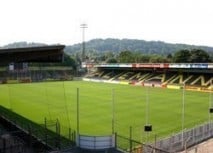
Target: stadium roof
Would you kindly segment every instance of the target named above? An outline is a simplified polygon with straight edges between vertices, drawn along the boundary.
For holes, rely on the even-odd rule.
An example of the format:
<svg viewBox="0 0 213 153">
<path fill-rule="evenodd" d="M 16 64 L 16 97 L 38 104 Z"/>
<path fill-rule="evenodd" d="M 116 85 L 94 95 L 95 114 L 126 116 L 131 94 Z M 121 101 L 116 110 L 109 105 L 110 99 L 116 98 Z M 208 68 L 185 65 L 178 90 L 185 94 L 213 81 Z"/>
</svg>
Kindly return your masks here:
<svg viewBox="0 0 213 153">
<path fill-rule="evenodd" d="M 0 63 L 2 64 L 6 64 L 14 62 L 16 63 L 21 62 L 62 62 L 63 60 L 63 54 L 64 54 L 63 50 L 65 46 L 63 45 L 51 45 L 49 46 L 44 46 L 32 47 L 18 48 L 14 48 L 0 49 Z"/>
<path fill-rule="evenodd" d="M 150 68 L 167 69 L 213 69 L 213 63 L 123 63 L 101 64 L 97 64 L 83 63 L 83 67 L 91 67 L 108 68 L 132 68 L 136 69 L 145 68 Z"/>
</svg>

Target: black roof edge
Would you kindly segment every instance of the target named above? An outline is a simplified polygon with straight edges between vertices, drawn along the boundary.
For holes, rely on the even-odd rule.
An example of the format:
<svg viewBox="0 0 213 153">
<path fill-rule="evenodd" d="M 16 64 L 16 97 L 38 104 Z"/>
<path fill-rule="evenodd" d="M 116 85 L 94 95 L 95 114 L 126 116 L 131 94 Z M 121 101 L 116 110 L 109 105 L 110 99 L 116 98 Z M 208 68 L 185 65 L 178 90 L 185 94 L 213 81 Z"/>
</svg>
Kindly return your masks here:
<svg viewBox="0 0 213 153">
<path fill-rule="evenodd" d="M 25 52 L 32 51 L 30 52 L 39 51 L 53 50 L 57 49 L 55 50 L 63 50 L 65 47 L 65 45 L 48 45 L 44 46 L 39 46 L 29 47 L 13 48 L 1 48 L 0 50 L 0 54 L 5 53 L 10 53 L 14 52 L 12 53 L 19 52 Z"/>
</svg>

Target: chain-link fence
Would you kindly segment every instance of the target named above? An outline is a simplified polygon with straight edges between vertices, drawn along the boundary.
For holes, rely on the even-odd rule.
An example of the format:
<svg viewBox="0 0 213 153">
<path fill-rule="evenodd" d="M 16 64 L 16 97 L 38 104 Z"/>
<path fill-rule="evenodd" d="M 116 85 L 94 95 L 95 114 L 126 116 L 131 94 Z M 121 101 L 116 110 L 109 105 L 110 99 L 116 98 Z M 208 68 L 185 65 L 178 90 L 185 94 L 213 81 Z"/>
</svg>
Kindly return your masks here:
<svg viewBox="0 0 213 153">
<path fill-rule="evenodd" d="M 193 146 L 210 138 L 213 137 L 213 123 L 211 122 L 204 124 L 193 128 L 188 130 L 183 131 L 177 134 L 165 139 L 160 140 L 156 142 L 156 147 L 161 148 L 165 150 L 167 150 L 171 152 L 175 152 L 180 151 L 186 149 L 191 146 Z"/>
<path fill-rule="evenodd" d="M 120 135 L 116 135 L 116 146 L 117 148 L 122 150 L 123 152 L 136 153 L 170 153 L 167 151 L 162 149 L 157 147 L 158 146 L 152 145 L 150 145 L 139 142 L 134 140 L 130 138 L 124 137 Z"/>
<path fill-rule="evenodd" d="M 0 112 L 1 118 L 2 118 L 7 121 L 12 125 L 24 132 L 28 135 L 27 139 L 29 144 L 32 145 L 35 139 L 53 150 L 61 150 L 70 148 L 75 145 L 75 131 L 69 128 L 63 127 L 60 124 L 58 120 L 53 121 L 55 120 L 50 121 L 45 118 L 44 120 L 44 124 L 37 124 L 7 109 L 0 106 Z M 62 127 L 65 132 L 65 130 L 68 132 L 61 134 L 61 129 Z"/>
<path fill-rule="evenodd" d="M 137 153 L 171 153 L 185 150 L 190 147 L 198 144 L 208 139 L 213 137 L 213 122 L 209 122 L 199 126 L 197 126 L 191 129 L 185 130 L 168 138 L 163 139 L 156 141 L 153 143 L 146 144 L 136 141 L 131 138 L 131 134 L 130 133 L 130 137 L 125 137 L 117 134 L 116 139 L 116 147 L 124 151 L 124 152 Z"/>
</svg>

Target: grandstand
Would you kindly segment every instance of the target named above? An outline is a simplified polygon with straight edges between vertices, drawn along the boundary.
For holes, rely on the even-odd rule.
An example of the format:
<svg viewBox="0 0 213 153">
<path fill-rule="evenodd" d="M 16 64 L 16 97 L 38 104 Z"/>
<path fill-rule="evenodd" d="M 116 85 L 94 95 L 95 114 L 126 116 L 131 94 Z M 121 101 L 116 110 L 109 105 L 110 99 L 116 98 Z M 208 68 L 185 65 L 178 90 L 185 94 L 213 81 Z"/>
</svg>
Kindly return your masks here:
<svg viewBox="0 0 213 153">
<path fill-rule="evenodd" d="M 67 80 L 71 79 L 71 78 L 73 71 L 71 67 L 59 66 L 45 66 L 40 63 L 50 63 L 62 62 L 63 60 L 63 50 L 65 46 L 63 45 L 52 45 L 50 46 L 40 46 L 36 47 L 20 48 L 12 48 L 0 49 L 0 60 L 1 58 L 0 66 L 1 64 L 0 71 L 0 84 L 3 83 L 23 83 L 40 81 L 53 80 Z M 37 63 L 37 65 L 35 66 L 30 65 L 30 63 Z"/>
<path fill-rule="evenodd" d="M 14 83 L 23 82 L 31 82 L 31 74 L 25 62 L 62 62 L 63 60 L 64 54 L 63 50 L 65 46 L 63 45 L 52 45 L 50 46 L 39 46 L 35 47 L 15 48 L 8 48 L 0 49 L 0 83 L 8 83 L 9 81 Z M 27 131 L 17 123 L 17 119 L 15 114 L 15 123 L 9 117 L 5 117 L 7 113 L 3 113 L 3 109 L 0 112 L 0 153 L 7 153 L 11 152 L 16 153 L 46 152 L 51 151 L 47 144 L 42 142 L 42 140 L 37 137 L 34 137 L 32 133 L 33 130 L 31 128 L 34 123 L 26 122 L 22 125 L 30 127 Z M 7 112 L 10 114 L 12 111 Z M 34 128 L 38 130 L 38 127 Z M 1 108 L 3 108 L 1 104 Z M 47 131 L 46 129 L 43 130 Z"/>
<path fill-rule="evenodd" d="M 0 57 L 1 61 L 0 64 L 7 64 L 13 62 L 17 63 L 24 62 L 62 62 L 63 60 L 63 50 L 65 46 L 63 45 L 47 45 L 45 46 L 30 47 L 18 48 L 6 48 L 0 49 Z"/>
<path fill-rule="evenodd" d="M 179 89 L 185 86 L 185 89 L 191 90 L 202 91 L 211 91 L 213 82 L 213 63 L 175 63 L 167 64 L 169 63 L 161 64 L 163 63 L 158 64 L 135 63 L 131 64 L 107 64 L 93 65 L 93 68 L 96 68 L 96 71 L 91 71 L 83 80 L 90 81 L 103 82 L 123 84 L 127 84 L 147 86 L 158 87 L 164 87 L 176 89 Z M 91 68 L 91 64 L 85 66 Z"/>
</svg>

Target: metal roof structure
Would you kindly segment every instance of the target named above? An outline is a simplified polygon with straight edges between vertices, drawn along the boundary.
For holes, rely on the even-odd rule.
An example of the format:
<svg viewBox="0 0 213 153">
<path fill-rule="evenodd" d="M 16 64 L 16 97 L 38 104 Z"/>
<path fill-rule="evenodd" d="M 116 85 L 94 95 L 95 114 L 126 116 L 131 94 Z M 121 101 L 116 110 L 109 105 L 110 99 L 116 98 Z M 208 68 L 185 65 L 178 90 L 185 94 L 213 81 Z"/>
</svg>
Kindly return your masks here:
<svg viewBox="0 0 213 153">
<path fill-rule="evenodd" d="M 62 62 L 63 60 L 64 51 L 62 50 L 66 47 L 63 45 L 48 45 L 46 46 L 31 47 L 19 48 L 12 48 L 0 49 L 0 63 L 2 64 L 6 64 L 14 62 L 14 63 L 25 62 Z"/>
</svg>

